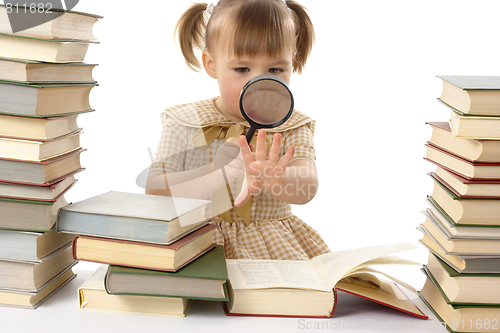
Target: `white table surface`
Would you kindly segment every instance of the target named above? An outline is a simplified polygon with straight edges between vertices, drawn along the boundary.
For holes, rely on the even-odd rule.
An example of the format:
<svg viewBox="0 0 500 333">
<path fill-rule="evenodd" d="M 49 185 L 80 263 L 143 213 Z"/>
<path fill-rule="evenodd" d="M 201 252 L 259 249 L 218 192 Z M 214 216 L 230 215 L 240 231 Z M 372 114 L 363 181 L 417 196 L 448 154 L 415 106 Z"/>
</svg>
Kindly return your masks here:
<svg viewBox="0 0 500 333">
<path fill-rule="evenodd" d="M 74 270 L 78 276 L 57 293 L 35 310 L 4 307 L 0 307 L 0 333 L 27 332 L 75 333 L 82 332 L 180 332 L 323 332 L 350 331 L 373 332 L 448 332 L 440 324 L 438 320 L 417 296 L 409 292 L 406 293 L 422 311 L 429 316 L 429 320 L 423 320 L 342 292 L 338 292 L 338 303 L 332 319 L 233 317 L 226 317 L 219 302 L 194 301 L 185 318 L 154 315 L 134 314 L 95 310 L 84 310 L 79 308 L 77 288 L 94 272 L 90 270 L 80 270 L 77 265 Z"/>
</svg>

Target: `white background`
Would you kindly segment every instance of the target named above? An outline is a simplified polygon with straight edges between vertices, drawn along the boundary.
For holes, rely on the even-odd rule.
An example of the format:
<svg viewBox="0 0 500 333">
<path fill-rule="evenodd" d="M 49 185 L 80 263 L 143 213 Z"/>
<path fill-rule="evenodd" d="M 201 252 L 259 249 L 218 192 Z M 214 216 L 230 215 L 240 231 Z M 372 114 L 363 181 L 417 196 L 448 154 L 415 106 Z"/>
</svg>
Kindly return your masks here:
<svg viewBox="0 0 500 333">
<path fill-rule="evenodd" d="M 297 108 L 317 120 L 315 139 L 320 186 L 317 196 L 309 204 L 293 207 L 296 214 L 319 231 L 332 250 L 401 241 L 415 243 L 422 236 L 414 228 L 425 220 L 419 211 L 427 206 L 423 200 L 432 190 L 432 180 L 425 174 L 434 167 L 422 159 L 425 153 L 424 144 L 430 137 L 430 130 L 425 121 L 447 121 L 450 112 L 435 99 L 441 94 L 441 82 L 435 75 L 499 75 L 500 49 L 498 43 L 500 1 L 423 0 L 419 1 L 333 1 L 301 0 L 309 10 L 316 29 L 316 44 L 303 75 L 293 77 L 291 83 Z M 101 45 L 91 45 L 85 61 L 100 64 L 94 71 L 94 78 L 101 84 L 91 92 L 91 105 L 97 112 L 79 116 L 79 125 L 83 127 L 82 145 L 89 150 L 82 154 L 82 165 L 88 169 L 78 175 L 79 182 L 65 197 L 74 202 L 111 190 L 143 192 L 135 183 L 136 176 L 149 166 L 148 146 L 155 152 L 160 132 L 160 113 L 168 106 L 218 96 L 217 83 L 204 73 L 195 73 L 188 69 L 173 38 L 173 25 L 191 1 L 158 1 L 150 2 L 81 0 L 74 10 L 104 15 L 104 19 L 95 24 L 94 31 Z M 39 316 L 35 321 L 19 321 L 24 312 L 3 312 L 15 323 L 39 323 L 40 330 L 50 330 L 51 325 L 38 318 L 64 323 L 60 329 L 79 322 L 81 326 L 68 329 L 76 331 L 87 331 L 96 327 L 76 307 L 76 281 L 36 311 Z M 102 328 L 122 321 L 124 317 L 113 314 L 94 313 L 95 324 Z M 155 317 L 132 317 L 122 324 L 141 319 L 140 327 L 162 327 L 161 321 Z M 57 308 L 59 301 L 75 310 L 67 318 Z M 340 320 L 356 320 L 355 304 L 352 308 L 354 317 L 342 312 Z M 94 269 L 94 264 L 79 263 L 76 270 Z M 417 273 L 410 277 L 423 284 L 423 274 Z M 390 311 L 388 319 L 413 320 L 396 317 Z M 426 262 L 426 252 L 421 248 L 420 257 Z M 74 295 L 74 299 L 67 301 L 67 294 Z M 222 326 L 226 321 L 212 324 Z M 431 331 L 426 328 L 412 331 Z"/>
<path fill-rule="evenodd" d="M 320 232 L 332 250 L 399 241 L 415 242 L 422 236 L 414 228 L 425 220 L 419 211 L 425 208 L 425 196 L 432 193 L 433 181 L 425 174 L 435 168 L 423 160 L 425 143 L 430 137 L 430 128 L 425 121 L 448 121 L 449 111 L 435 99 L 441 94 L 442 83 L 435 75 L 499 75 L 500 50 L 498 41 L 500 1 L 333 1 L 301 0 L 309 10 L 316 30 L 315 47 L 302 75 L 295 75 L 291 81 L 297 109 L 317 120 L 315 141 L 320 185 L 318 195 L 309 204 L 293 207 L 294 213 Z M 94 27 L 94 32 L 101 44 L 90 46 L 86 59 L 88 63 L 99 63 L 93 74 L 99 85 L 91 93 L 91 105 L 97 111 L 79 116 L 79 125 L 83 127 L 82 146 L 88 149 L 82 155 L 82 165 L 88 169 L 78 175 L 79 182 L 65 197 L 74 202 L 111 190 L 144 192 L 135 182 L 136 176 L 150 165 L 147 147 L 155 153 L 160 132 L 160 114 L 165 108 L 218 95 L 217 82 L 203 72 L 196 73 L 187 68 L 173 35 L 175 23 L 191 1 L 157 1 L 151 2 L 82 0 L 74 9 L 105 16 Z"/>
</svg>

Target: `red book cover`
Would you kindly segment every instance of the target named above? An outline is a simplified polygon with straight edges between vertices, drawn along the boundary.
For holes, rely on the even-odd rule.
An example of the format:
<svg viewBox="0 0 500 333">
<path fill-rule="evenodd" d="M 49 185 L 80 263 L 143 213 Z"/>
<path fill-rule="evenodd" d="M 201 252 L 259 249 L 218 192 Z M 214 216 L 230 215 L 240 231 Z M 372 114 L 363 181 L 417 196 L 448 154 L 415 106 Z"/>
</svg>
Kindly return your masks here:
<svg viewBox="0 0 500 333">
<path fill-rule="evenodd" d="M 54 202 L 58 200 L 61 197 L 71 188 L 79 181 L 75 179 L 75 181 L 58 195 L 55 198 L 51 199 L 44 199 L 36 198 L 22 197 L 8 196 L 0 195 L 0 197 L 7 198 L 23 200 L 41 201 L 48 202 Z M 61 180 L 56 183 L 51 185 L 45 186 L 39 184 L 33 185 L 29 184 L 32 186 L 47 187 L 53 188 L 60 182 L 64 180 Z M 8 183 L 10 182 L 4 181 L 0 181 L 0 185 L 2 183 Z M 16 184 L 21 184 L 18 182 L 16 182 Z"/>
<path fill-rule="evenodd" d="M 306 316 L 297 316 L 275 315 L 262 315 L 246 314 L 242 314 L 230 313 L 227 308 L 225 302 L 222 302 L 223 307 L 226 315 L 229 316 L 257 317 L 281 317 L 304 318 L 332 318 L 336 308 L 337 304 L 337 292 L 338 290 L 360 297 L 394 309 L 414 316 L 423 319 L 427 320 L 429 319 L 421 310 L 416 307 L 420 313 L 416 313 L 410 312 L 405 310 L 391 305 L 372 298 L 365 297 L 365 296 L 348 291 L 341 288 L 334 288 L 334 302 L 332 310 L 331 315 L 326 317 Z M 395 284 L 399 288 L 399 287 Z"/>
<path fill-rule="evenodd" d="M 99 240 L 109 242 L 128 244 L 133 244 L 148 247 L 155 247 L 159 248 L 177 250 L 188 243 L 209 232 L 210 232 L 216 228 L 216 225 L 208 224 L 183 237 L 169 245 L 156 244 L 139 242 L 117 239 L 104 238 L 92 236 L 78 235 L 73 240 L 73 258 L 76 260 L 86 260 L 77 256 L 77 242 L 79 238 Z M 178 270 L 201 256 L 216 246 L 215 242 L 208 247 L 197 253 L 191 258 L 180 266 L 170 270 L 166 269 L 164 271 L 174 272 Z M 160 270 L 157 268 L 142 266 L 126 266 L 129 267 L 154 270 Z M 91 261 L 105 264 L 116 265 L 110 262 L 96 261 Z"/>
<path fill-rule="evenodd" d="M 464 199 L 500 199 L 500 197 L 496 196 L 475 196 L 463 195 L 456 191 L 453 187 L 443 180 L 443 179 L 433 172 L 430 172 L 431 177 L 436 179 L 449 190 L 458 197 Z M 470 181 L 467 183 L 478 183 L 487 184 L 492 183 L 492 182 L 486 182 Z M 500 183 L 500 180 L 495 180 L 493 183 Z M 458 178 L 459 176 L 455 177 Z M 459 177 L 462 178 L 464 177 Z"/>
</svg>

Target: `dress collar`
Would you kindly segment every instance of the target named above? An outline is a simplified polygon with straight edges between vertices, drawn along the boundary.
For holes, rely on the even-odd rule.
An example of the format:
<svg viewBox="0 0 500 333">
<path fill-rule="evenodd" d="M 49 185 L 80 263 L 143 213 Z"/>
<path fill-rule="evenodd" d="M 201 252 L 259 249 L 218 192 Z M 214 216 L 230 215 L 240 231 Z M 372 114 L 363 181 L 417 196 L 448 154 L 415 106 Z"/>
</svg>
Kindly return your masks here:
<svg viewBox="0 0 500 333">
<path fill-rule="evenodd" d="M 196 128 L 205 127 L 221 124 L 235 124 L 235 122 L 228 119 L 217 110 L 215 106 L 215 101 L 218 97 L 213 98 L 191 103 L 178 105 L 165 110 L 165 113 L 170 116 L 173 120 L 182 125 Z M 267 129 L 268 132 L 281 132 L 299 127 L 312 121 L 312 119 L 304 114 L 296 110 L 295 109 L 289 119 L 283 124 L 275 128 Z M 247 121 L 243 122 L 240 122 L 244 127 L 250 127 Z"/>
</svg>

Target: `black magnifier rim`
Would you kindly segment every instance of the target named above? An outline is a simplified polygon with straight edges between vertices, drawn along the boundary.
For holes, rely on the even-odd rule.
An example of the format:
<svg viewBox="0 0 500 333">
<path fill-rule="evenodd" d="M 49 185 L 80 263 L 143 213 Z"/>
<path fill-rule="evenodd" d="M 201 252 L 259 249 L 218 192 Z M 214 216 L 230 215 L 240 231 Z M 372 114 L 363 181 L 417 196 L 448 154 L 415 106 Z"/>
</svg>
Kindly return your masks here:
<svg viewBox="0 0 500 333">
<path fill-rule="evenodd" d="M 291 115 L 293 111 L 294 105 L 294 100 L 293 95 L 290 88 L 286 82 L 282 79 L 278 77 L 271 75 L 261 75 L 253 78 L 246 83 L 241 92 L 239 102 L 240 111 L 243 116 L 248 122 L 252 126 L 260 128 L 273 128 L 278 126 L 282 124 L 288 120 Z M 270 80 L 275 81 L 279 83 L 284 86 L 289 94 L 291 103 L 290 109 L 287 114 L 284 118 L 274 123 L 270 124 L 261 124 L 254 121 L 248 117 L 244 110 L 243 105 L 243 97 L 249 87 L 253 84 L 257 82 L 264 80 Z"/>
</svg>

